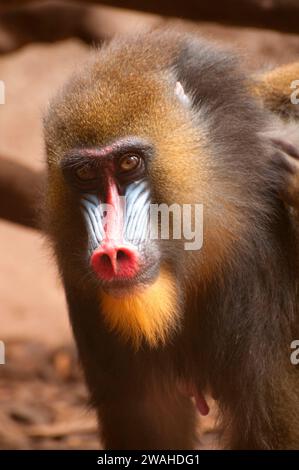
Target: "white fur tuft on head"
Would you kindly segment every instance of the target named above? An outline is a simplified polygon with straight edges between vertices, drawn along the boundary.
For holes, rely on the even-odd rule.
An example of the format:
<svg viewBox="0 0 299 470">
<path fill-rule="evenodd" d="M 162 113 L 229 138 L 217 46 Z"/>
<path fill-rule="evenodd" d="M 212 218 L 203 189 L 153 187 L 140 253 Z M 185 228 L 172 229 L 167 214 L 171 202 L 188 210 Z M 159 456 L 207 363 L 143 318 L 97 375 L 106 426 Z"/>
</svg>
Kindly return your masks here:
<svg viewBox="0 0 299 470">
<path fill-rule="evenodd" d="M 184 106 L 188 106 L 188 108 L 191 104 L 191 101 L 189 97 L 187 96 L 181 83 L 182 82 L 177 81 L 175 87 L 175 94 L 179 99 Z"/>
</svg>

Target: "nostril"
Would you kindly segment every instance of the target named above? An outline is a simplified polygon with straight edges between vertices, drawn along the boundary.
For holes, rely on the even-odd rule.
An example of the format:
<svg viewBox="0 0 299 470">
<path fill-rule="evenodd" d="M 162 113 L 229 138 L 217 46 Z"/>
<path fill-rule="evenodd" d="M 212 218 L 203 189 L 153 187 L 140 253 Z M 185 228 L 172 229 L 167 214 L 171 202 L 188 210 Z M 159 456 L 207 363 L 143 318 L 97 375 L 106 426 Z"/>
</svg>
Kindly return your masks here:
<svg viewBox="0 0 299 470">
<path fill-rule="evenodd" d="M 103 266 L 108 267 L 112 266 L 111 260 L 109 256 L 110 255 L 108 255 L 104 253 L 104 255 L 103 253 L 100 259 Z"/>
<path fill-rule="evenodd" d="M 117 253 L 116 257 L 117 261 L 121 262 L 125 260 L 128 260 L 130 258 L 129 255 L 122 250 L 118 250 Z"/>
</svg>

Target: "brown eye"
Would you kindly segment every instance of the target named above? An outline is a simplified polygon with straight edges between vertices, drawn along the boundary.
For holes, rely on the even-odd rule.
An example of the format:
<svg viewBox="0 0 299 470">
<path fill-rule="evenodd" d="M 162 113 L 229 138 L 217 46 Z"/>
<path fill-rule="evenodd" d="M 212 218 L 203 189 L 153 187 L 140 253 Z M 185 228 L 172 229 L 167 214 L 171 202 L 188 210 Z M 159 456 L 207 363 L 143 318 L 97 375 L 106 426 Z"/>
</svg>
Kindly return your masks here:
<svg viewBox="0 0 299 470">
<path fill-rule="evenodd" d="M 135 169 L 139 166 L 140 162 L 140 157 L 137 155 L 132 154 L 128 154 L 121 157 L 119 164 L 121 170 L 125 172 L 127 171 L 131 171 Z"/>
<path fill-rule="evenodd" d="M 82 181 L 87 181 L 92 180 L 97 178 L 97 174 L 96 169 L 91 167 L 87 165 L 84 165 L 76 170 L 76 172 L 75 172 L 78 179 Z"/>
</svg>

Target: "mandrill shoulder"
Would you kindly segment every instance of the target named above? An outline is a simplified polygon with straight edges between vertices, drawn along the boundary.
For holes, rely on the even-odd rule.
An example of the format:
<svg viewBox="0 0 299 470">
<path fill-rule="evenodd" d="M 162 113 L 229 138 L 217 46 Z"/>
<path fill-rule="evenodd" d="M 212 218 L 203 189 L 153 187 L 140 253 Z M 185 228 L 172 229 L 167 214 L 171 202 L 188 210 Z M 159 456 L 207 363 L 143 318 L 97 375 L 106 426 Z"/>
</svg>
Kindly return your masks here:
<svg viewBox="0 0 299 470">
<path fill-rule="evenodd" d="M 297 211 L 299 207 L 299 102 L 298 98 L 299 76 L 299 62 L 296 62 L 278 67 L 269 71 L 253 77 L 253 82 L 252 91 L 261 107 L 269 113 L 269 125 L 268 136 L 276 149 L 277 162 L 280 168 L 280 174 L 284 177 L 282 184 L 281 195 L 284 201 L 292 207 L 291 212 L 297 216 Z"/>
</svg>

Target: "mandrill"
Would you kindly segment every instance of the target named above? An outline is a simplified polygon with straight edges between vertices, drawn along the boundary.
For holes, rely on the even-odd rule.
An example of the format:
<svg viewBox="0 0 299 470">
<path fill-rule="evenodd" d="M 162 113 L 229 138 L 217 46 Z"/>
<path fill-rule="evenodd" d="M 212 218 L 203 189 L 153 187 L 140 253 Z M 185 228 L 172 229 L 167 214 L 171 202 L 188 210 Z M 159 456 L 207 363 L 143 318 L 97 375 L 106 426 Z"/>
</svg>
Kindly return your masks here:
<svg viewBox="0 0 299 470">
<path fill-rule="evenodd" d="M 291 101 L 291 82 L 299 77 L 299 63 L 253 77 L 245 74 L 234 55 L 198 37 L 172 30 L 157 30 L 134 37 L 114 39 L 93 53 L 81 71 L 73 76 L 51 103 L 44 121 L 48 176 L 45 204 L 45 227 L 51 240 L 63 281 L 73 330 L 92 403 L 97 412 L 102 440 L 107 449 L 191 449 L 197 445 L 196 425 L 199 414 L 208 414 L 207 395 L 212 396 L 219 408 L 223 447 L 233 449 L 276 449 L 299 448 L 299 372 L 290 362 L 291 342 L 299 337 L 297 218 L 295 206 L 296 202 L 299 139 L 297 122 L 299 110 Z M 202 241 L 196 249 L 189 249 L 190 237 L 175 235 L 188 218 L 182 208 L 186 210 L 191 226 L 202 232 Z M 202 223 L 198 224 L 198 208 L 202 208 Z M 152 216 L 154 206 L 161 209 L 156 218 Z M 168 220 L 160 207 L 169 208 Z"/>
</svg>

